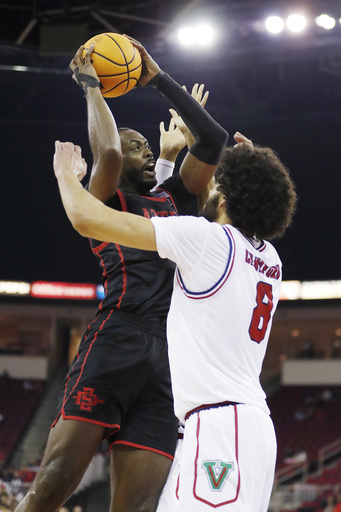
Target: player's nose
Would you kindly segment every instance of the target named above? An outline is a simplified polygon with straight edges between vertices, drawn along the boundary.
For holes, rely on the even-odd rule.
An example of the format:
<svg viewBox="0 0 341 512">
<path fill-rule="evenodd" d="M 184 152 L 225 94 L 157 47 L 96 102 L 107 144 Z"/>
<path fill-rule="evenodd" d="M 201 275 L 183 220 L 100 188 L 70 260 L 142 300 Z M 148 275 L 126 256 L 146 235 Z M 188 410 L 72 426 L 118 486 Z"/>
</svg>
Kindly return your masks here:
<svg viewBox="0 0 341 512">
<path fill-rule="evenodd" d="M 152 150 L 150 148 L 146 148 L 146 150 L 144 154 L 144 157 L 151 158 L 151 157 L 154 158 L 154 156 Z"/>
</svg>

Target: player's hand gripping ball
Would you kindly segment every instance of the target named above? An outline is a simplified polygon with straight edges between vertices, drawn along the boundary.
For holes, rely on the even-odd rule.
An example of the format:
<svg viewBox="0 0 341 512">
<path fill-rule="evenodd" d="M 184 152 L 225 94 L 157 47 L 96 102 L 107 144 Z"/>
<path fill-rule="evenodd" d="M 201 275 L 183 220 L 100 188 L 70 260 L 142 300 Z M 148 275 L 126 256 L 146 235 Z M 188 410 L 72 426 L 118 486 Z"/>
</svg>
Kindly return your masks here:
<svg viewBox="0 0 341 512">
<path fill-rule="evenodd" d="M 101 91 L 103 96 L 108 97 L 118 97 L 130 91 L 136 84 L 140 78 L 142 67 L 142 60 L 139 52 L 125 36 L 115 33 L 104 33 L 93 37 L 85 43 L 83 51 L 83 58 L 90 45 L 94 44 L 94 49 L 92 53 L 92 64 L 96 71 L 102 86 Z"/>
</svg>

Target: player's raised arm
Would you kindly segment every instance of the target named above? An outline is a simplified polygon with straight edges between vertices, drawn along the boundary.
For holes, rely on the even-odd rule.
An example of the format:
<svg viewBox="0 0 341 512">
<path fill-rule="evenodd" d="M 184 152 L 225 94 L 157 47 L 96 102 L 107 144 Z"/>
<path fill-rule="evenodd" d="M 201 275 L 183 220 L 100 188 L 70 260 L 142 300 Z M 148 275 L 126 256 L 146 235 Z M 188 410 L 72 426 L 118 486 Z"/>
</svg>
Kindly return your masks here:
<svg viewBox="0 0 341 512">
<path fill-rule="evenodd" d="M 73 78 L 84 90 L 87 103 L 87 110 L 89 139 L 93 157 L 93 165 L 89 185 L 89 189 L 90 193 L 100 200 L 106 202 L 109 198 L 115 194 L 121 171 L 122 159 L 121 144 L 115 120 L 109 108 L 100 91 L 100 83 L 96 72 L 91 62 L 91 54 L 94 48 L 92 44 L 88 50 L 82 58 L 83 47 L 80 47 L 75 56 L 70 63 L 70 67 L 73 72 Z"/>
<path fill-rule="evenodd" d="M 196 142 L 194 137 L 182 119 L 174 109 L 169 109 L 172 116 L 167 130 L 164 122 L 160 122 L 160 154 L 155 167 L 157 183 L 160 184 L 172 175 L 179 152 L 187 145 L 188 149 Z M 202 107 L 204 107 L 208 98 L 209 92 L 204 90 L 204 84 L 194 84 L 191 94 L 194 99 L 199 102 Z M 182 87 L 187 90 L 185 86 Z"/>
<path fill-rule="evenodd" d="M 152 222 L 144 217 L 124 212 L 117 211 L 106 206 L 83 188 L 79 180 L 84 176 L 84 168 L 86 164 L 82 157 L 80 148 L 69 142 L 63 143 L 56 141 L 53 165 L 55 175 L 57 179 L 60 193 L 65 211 L 75 230 L 79 232 L 82 236 L 99 240 L 116 243 L 124 246 L 146 250 L 156 251 L 156 245 L 155 234 Z"/>
<path fill-rule="evenodd" d="M 147 85 L 155 88 L 165 96 L 172 104 L 185 123 L 189 128 L 195 138 L 195 142 L 186 156 L 182 164 L 180 171 L 183 182 L 188 191 L 194 194 L 199 195 L 207 186 L 214 174 L 222 151 L 227 142 L 228 134 L 200 105 L 200 104 L 167 74 L 163 72 L 141 44 L 132 38 L 127 36 L 141 53 L 143 63 L 141 77 L 138 83 L 143 86 Z"/>
</svg>

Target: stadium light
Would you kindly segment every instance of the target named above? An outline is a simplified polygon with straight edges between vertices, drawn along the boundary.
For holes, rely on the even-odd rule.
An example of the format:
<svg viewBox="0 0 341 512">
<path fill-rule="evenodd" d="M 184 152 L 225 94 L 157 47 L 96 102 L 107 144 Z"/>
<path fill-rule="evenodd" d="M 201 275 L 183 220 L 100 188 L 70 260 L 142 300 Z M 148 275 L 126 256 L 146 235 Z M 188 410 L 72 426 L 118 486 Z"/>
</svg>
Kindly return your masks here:
<svg viewBox="0 0 341 512">
<path fill-rule="evenodd" d="M 177 33 L 179 42 L 185 46 L 190 46 L 196 44 L 203 46 L 209 46 L 213 42 L 214 38 L 214 30 L 210 25 L 202 23 L 194 27 L 189 26 L 180 28 Z"/>
<path fill-rule="evenodd" d="M 283 31 L 284 27 L 284 22 L 282 18 L 278 16 L 270 16 L 266 18 L 265 23 L 266 28 L 269 32 L 273 34 L 277 34 Z"/>
<path fill-rule="evenodd" d="M 297 33 L 302 32 L 305 28 L 307 24 L 307 20 L 306 17 L 300 14 L 291 14 L 287 19 L 287 26 L 290 31 Z"/>
<path fill-rule="evenodd" d="M 195 31 L 196 41 L 199 45 L 203 46 L 207 46 L 211 44 L 214 38 L 214 34 L 213 30 L 211 26 L 206 24 L 201 24 L 196 27 Z"/>
<path fill-rule="evenodd" d="M 336 23 L 335 19 L 332 17 L 326 14 L 321 14 L 321 15 L 315 18 L 315 21 L 316 25 L 327 30 L 330 30 L 334 28 Z"/>
<path fill-rule="evenodd" d="M 185 46 L 189 46 L 193 44 L 195 39 L 195 34 L 193 29 L 189 27 L 184 27 L 178 30 L 178 38 L 180 43 Z"/>
</svg>

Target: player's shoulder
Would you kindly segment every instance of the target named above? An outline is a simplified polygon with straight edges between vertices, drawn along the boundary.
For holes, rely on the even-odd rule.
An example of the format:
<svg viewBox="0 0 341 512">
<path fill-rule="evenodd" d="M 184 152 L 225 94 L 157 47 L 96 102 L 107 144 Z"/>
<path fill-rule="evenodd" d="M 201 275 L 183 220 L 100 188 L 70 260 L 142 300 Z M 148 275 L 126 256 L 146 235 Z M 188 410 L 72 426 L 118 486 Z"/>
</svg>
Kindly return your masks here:
<svg viewBox="0 0 341 512">
<path fill-rule="evenodd" d="M 243 251 L 247 251 L 253 254 L 257 258 L 265 258 L 268 260 L 276 261 L 281 265 L 280 257 L 275 247 L 269 241 L 265 240 L 259 240 L 255 238 L 250 238 L 239 229 L 231 225 L 225 225 L 224 228 L 229 234 L 233 240 L 235 245 Z"/>
</svg>

